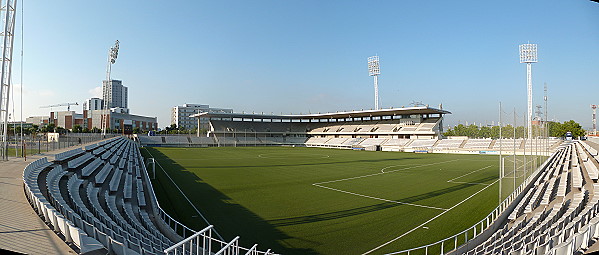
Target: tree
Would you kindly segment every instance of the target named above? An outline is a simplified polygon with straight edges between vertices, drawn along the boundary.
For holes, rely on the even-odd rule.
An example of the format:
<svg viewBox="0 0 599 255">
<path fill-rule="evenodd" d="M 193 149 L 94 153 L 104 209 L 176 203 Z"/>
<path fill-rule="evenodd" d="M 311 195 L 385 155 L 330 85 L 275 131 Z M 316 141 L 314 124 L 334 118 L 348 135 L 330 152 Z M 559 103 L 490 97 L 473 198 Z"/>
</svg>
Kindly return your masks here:
<svg viewBox="0 0 599 255">
<path fill-rule="evenodd" d="M 49 124 L 45 125 L 47 126 L 42 127 L 41 131 L 45 133 L 51 132 L 55 132 L 56 127 L 55 124 L 51 123 Z"/>
<path fill-rule="evenodd" d="M 487 126 L 484 126 L 480 128 L 479 135 L 480 137 L 484 137 L 486 138 L 491 137 L 491 134 L 492 128 Z"/>
<path fill-rule="evenodd" d="M 78 125 L 74 125 L 72 129 L 72 132 L 75 133 L 81 133 L 83 132 L 83 128 L 80 125 L 76 124 Z"/>
<path fill-rule="evenodd" d="M 133 130 L 133 133 L 138 134 L 142 133 L 141 132 L 141 129 L 139 127 L 135 127 Z"/>
<path fill-rule="evenodd" d="M 513 126 L 508 124 L 508 125 L 501 127 L 501 137 L 504 138 L 513 138 L 514 136 L 514 128 Z"/>
<path fill-rule="evenodd" d="M 565 135 L 568 132 L 572 132 L 573 137 L 581 137 L 585 135 L 585 132 L 581 125 L 573 120 L 572 120 L 564 122 L 561 126 L 561 128 L 560 137 Z"/>
<path fill-rule="evenodd" d="M 491 127 L 491 129 L 489 137 L 493 139 L 497 139 L 501 136 L 499 136 L 500 132 L 499 134 L 500 127 L 498 126 L 495 126 Z"/>
</svg>

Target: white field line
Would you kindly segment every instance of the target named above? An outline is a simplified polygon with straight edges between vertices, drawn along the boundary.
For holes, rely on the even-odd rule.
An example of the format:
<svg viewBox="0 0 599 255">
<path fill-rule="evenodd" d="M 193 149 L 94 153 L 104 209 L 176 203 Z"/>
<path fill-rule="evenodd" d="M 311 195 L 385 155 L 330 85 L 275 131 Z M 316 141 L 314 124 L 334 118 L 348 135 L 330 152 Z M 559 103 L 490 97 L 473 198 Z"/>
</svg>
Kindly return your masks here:
<svg viewBox="0 0 599 255">
<path fill-rule="evenodd" d="M 509 179 L 520 178 L 526 175 L 526 171 L 522 170 L 520 170 L 526 166 L 523 165 L 521 165 L 517 167 L 516 170 L 509 171 L 508 173 L 505 173 L 502 179 Z M 516 171 L 517 173 L 520 172 L 520 173 L 518 176 L 514 177 L 509 175 Z M 532 160 L 527 163 L 532 164 Z M 523 160 L 520 160 L 520 162 L 523 162 Z"/>
<path fill-rule="evenodd" d="M 451 160 L 440 162 L 419 165 L 386 172 L 383 171 L 390 168 L 404 165 L 399 165 L 389 166 L 382 169 L 381 168 L 381 172 L 372 174 L 340 179 L 329 181 L 313 183 L 312 185 L 322 188 L 344 193 L 357 196 L 373 199 L 381 201 L 389 202 L 407 205 L 426 208 L 432 209 L 443 210 L 447 210 L 449 209 L 430 206 L 402 202 L 398 201 L 375 197 L 357 193 L 347 191 L 333 188 L 322 185 L 323 184 L 343 181 L 357 179 L 379 175 L 410 169 L 427 166 L 451 162 L 459 160 L 460 159 L 454 159 L 456 160 Z"/>
<path fill-rule="evenodd" d="M 364 253 L 363 254 L 363 255 L 368 254 L 377 250 L 393 242 L 394 242 L 410 233 L 422 227 L 427 224 L 446 213 L 478 194 L 492 185 L 498 182 L 501 179 L 498 179 L 493 182 L 489 184 L 488 184 L 483 188 L 465 199 L 453 206 L 430 219 L 423 223 L 410 230 L 395 238 Z M 457 179 L 456 177 L 452 180 Z M 508 178 L 506 177 L 504 176 L 504 178 Z M 478 169 L 481 170 L 483 169 Z"/>
<path fill-rule="evenodd" d="M 486 185 L 488 184 L 484 183 L 479 183 L 465 182 L 453 181 L 455 180 L 471 174 L 482 170 L 487 169 L 493 166 L 490 165 L 473 171 L 458 177 L 452 179 L 447 181 L 449 183 L 469 184 Z"/>
<path fill-rule="evenodd" d="M 401 166 L 402 165 L 397 165 L 385 167 L 386 168 L 381 169 L 381 173 L 390 173 L 399 171 L 404 170 L 421 167 L 426 166 L 441 164 L 456 161 L 460 160 L 458 159 L 453 159 L 455 160 L 451 160 L 434 163 L 420 165 L 412 167 L 404 168 L 391 171 L 385 172 L 386 169 L 392 168 L 397 166 Z"/>
<path fill-rule="evenodd" d="M 391 200 L 376 197 L 360 194 L 342 190 L 316 184 L 311 184 L 318 187 L 327 189 L 352 195 L 378 200 L 388 202 L 400 204 L 426 208 L 433 209 L 442 210 L 444 211 L 449 209 L 435 207 L 422 205 L 409 203 L 402 202 Z"/>
<path fill-rule="evenodd" d="M 287 156 L 291 155 L 291 154 L 277 153 L 268 153 L 264 154 L 260 154 L 259 153 L 258 158 L 271 159 L 286 159 Z M 312 158 L 330 158 L 330 155 L 312 154 L 299 154 L 300 155 L 315 156 Z M 273 155 L 271 154 L 279 155 L 283 154 L 283 156 L 280 156 L 268 157 L 268 155 Z M 297 155 L 298 154 L 293 154 L 293 155 Z"/>
<path fill-rule="evenodd" d="M 392 167 L 403 166 L 405 165 L 395 165 L 386 167 L 382 169 L 380 173 L 377 173 L 359 176 L 334 180 L 314 183 L 313 185 L 320 184 L 330 183 L 355 179 L 358 179 L 373 176 L 379 175 L 387 173 L 398 172 L 396 171 L 411 169 L 426 166 L 440 164 L 459 160 L 457 158 L 456 160 L 452 160 L 434 163 L 421 165 L 418 165 L 411 167 L 404 168 L 387 172 L 384 172 L 384 170 Z"/>
<path fill-rule="evenodd" d="M 394 242 L 408 234 L 422 227 L 427 224 L 446 213 L 478 194 L 492 185 L 499 181 L 499 179 L 495 181 L 494 181 L 475 193 L 463 200 L 458 203 L 445 211 L 444 211 L 423 223 L 406 232 L 401 235 L 390 240 L 364 253 L 363 254 L 363 255 L 371 253 L 393 242 Z"/>
</svg>

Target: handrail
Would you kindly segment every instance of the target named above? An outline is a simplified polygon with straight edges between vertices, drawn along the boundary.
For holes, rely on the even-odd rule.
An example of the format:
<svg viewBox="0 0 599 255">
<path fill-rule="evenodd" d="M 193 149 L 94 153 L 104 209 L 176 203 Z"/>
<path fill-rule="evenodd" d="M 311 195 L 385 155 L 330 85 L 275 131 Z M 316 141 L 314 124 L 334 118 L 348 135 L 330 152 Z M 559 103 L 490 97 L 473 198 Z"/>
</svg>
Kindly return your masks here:
<svg viewBox="0 0 599 255">
<path fill-rule="evenodd" d="M 165 253 L 167 253 L 189 241 L 206 232 L 212 229 L 213 227 L 213 225 L 209 225 L 209 226 L 199 231 L 185 239 L 170 247 L 164 250 Z"/>
<path fill-rule="evenodd" d="M 237 245 L 236 245 L 238 241 L 239 237 L 240 236 L 238 236 L 233 239 L 233 240 L 228 243 L 223 247 L 215 254 L 213 255 L 220 255 L 225 253 L 229 247 L 231 247 L 239 249 Z M 238 252 L 234 253 L 237 254 Z"/>
</svg>

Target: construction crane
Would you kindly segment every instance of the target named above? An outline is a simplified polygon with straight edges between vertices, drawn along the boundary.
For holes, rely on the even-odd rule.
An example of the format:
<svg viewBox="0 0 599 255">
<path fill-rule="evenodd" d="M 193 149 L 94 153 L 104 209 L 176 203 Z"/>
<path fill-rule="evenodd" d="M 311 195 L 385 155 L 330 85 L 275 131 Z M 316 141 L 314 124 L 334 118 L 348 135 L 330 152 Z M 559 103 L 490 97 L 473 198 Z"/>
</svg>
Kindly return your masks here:
<svg viewBox="0 0 599 255">
<path fill-rule="evenodd" d="M 73 105 L 78 105 L 78 103 L 76 102 L 74 103 L 64 103 L 52 105 L 44 106 L 39 107 L 42 108 L 52 108 L 56 107 L 67 106 L 67 111 L 70 111 L 70 106 Z"/>
</svg>

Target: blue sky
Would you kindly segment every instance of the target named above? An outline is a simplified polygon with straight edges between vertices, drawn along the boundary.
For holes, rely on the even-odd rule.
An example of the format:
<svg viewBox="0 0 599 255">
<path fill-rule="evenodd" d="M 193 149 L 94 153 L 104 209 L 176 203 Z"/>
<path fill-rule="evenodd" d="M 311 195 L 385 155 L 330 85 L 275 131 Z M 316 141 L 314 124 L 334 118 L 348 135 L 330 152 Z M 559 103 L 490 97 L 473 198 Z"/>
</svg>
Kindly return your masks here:
<svg viewBox="0 0 599 255">
<path fill-rule="evenodd" d="M 23 82 L 23 116 L 47 115 L 48 110 L 39 106 L 68 102 L 82 102 L 98 93 L 105 74 L 107 52 L 117 38 L 121 43 L 119 57 L 113 67 L 112 77 L 123 81 L 128 88 L 131 113 L 158 117 L 160 128 L 170 124 L 170 107 L 187 103 L 197 103 L 248 112 L 300 113 L 368 109 L 373 108 L 373 85 L 367 71 L 367 57 L 378 54 L 381 60 L 381 74 L 379 78 L 380 100 L 382 107 L 400 107 L 416 101 L 450 110 L 446 124 L 469 123 L 490 123 L 498 120 L 498 105 L 501 100 L 506 112 L 515 109 L 523 116 L 526 110 L 526 67 L 518 61 L 518 45 L 529 42 L 539 44 L 539 63 L 533 64 L 534 104 L 541 104 L 544 81 L 549 87 L 549 117 L 561 121 L 574 119 L 588 128 L 591 124 L 590 103 L 599 104 L 599 4 L 587 0 L 503 1 L 348 1 L 276 0 L 262 1 L 31 1 L 24 0 L 24 81 L 20 81 L 20 21 L 17 25 L 14 71 L 15 97 L 15 116 L 20 117 L 19 89 Z"/>
</svg>

